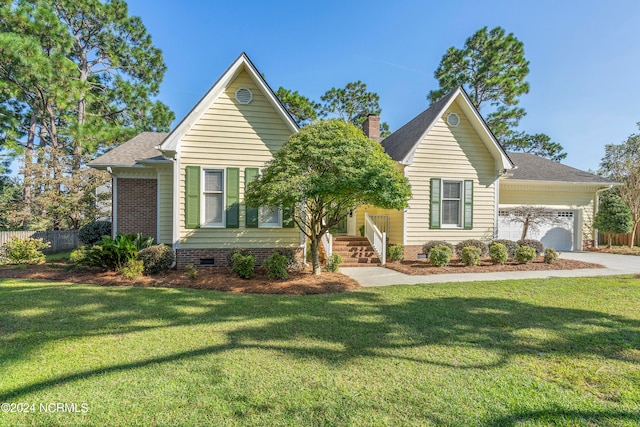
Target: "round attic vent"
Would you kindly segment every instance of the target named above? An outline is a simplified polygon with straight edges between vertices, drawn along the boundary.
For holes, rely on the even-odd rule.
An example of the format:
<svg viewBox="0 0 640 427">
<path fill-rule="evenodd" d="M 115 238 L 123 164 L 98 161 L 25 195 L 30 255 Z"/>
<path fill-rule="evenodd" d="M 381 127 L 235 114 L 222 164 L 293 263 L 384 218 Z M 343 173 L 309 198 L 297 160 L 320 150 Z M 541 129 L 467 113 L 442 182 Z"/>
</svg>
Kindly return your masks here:
<svg viewBox="0 0 640 427">
<path fill-rule="evenodd" d="M 237 89 L 235 93 L 236 100 L 241 104 L 249 104 L 252 100 L 253 96 L 251 90 L 247 88 L 242 87 L 238 89 Z"/>
<path fill-rule="evenodd" d="M 457 127 L 459 125 L 460 121 L 460 120 L 459 116 L 455 113 L 450 113 L 447 117 L 447 124 L 453 127 Z"/>
</svg>

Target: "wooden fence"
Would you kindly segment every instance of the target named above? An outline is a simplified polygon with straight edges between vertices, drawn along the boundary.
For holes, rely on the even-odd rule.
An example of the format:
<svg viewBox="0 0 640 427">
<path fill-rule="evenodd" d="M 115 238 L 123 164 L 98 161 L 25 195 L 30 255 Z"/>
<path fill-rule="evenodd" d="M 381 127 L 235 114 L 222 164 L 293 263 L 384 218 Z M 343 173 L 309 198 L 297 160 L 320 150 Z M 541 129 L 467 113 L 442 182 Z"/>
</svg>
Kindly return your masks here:
<svg viewBox="0 0 640 427">
<path fill-rule="evenodd" d="M 623 245 L 630 246 L 631 242 L 631 234 L 618 234 L 604 233 L 600 232 L 599 235 L 599 245 L 608 245 L 609 241 L 609 236 L 611 236 L 612 245 Z M 635 241 L 635 246 L 640 246 L 640 232 L 636 232 Z"/>
<path fill-rule="evenodd" d="M 42 238 L 44 242 L 51 242 L 51 247 L 43 251 L 43 253 L 75 249 L 79 245 L 78 234 L 78 230 L 56 230 L 54 231 L 0 231 L 0 247 L 4 245 L 11 237 L 15 236 L 22 239 L 31 237 L 32 238 Z"/>
</svg>

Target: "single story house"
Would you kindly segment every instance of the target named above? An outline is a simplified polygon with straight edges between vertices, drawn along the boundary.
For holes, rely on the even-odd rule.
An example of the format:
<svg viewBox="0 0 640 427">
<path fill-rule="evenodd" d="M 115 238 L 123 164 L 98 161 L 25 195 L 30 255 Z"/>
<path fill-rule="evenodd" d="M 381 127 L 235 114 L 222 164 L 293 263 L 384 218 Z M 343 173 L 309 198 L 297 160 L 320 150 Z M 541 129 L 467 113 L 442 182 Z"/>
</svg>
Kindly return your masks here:
<svg viewBox="0 0 640 427">
<path fill-rule="evenodd" d="M 298 127 L 247 55 L 242 53 L 170 134 L 145 132 L 90 162 L 89 166 L 108 171 L 112 176 L 113 232 L 138 232 L 155 237 L 157 242 L 169 244 L 176 250 L 178 269 L 188 264 L 226 266 L 226 252 L 235 247 L 251 248 L 259 263 L 277 248 L 294 248 L 302 259 L 305 246 L 305 236 L 288 221 L 287 211 L 249 208 L 244 205 L 244 189 Z M 594 239 L 591 222 L 596 204 L 597 192 L 613 185 L 603 178 L 528 154 L 505 153 L 462 88 L 453 91 L 380 142 L 411 183 L 413 196 L 407 209 L 391 211 L 364 206 L 352 213 L 333 233 L 355 236 L 362 225 L 384 232 L 389 244 L 404 244 L 406 258 L 415 258 L 427 240 L 446 240 L 453 243 L 468 239 L 489 240 L 498 237 L 514 237 L 518 231 L 512 224 L 501 220 L 501 212 L 520 205 L 546 206 L 550 215 L 566 216 L 565 233 L 542 229 L 540 239 L 545 242 L 545 232 L 553 232 L 556 237 L 546 243 L 562 250 L 580 250 Z M 371 116 L 365 121 L 364 131 L 370 138 L 379 140 L 379 118 Z"/>
</svg>

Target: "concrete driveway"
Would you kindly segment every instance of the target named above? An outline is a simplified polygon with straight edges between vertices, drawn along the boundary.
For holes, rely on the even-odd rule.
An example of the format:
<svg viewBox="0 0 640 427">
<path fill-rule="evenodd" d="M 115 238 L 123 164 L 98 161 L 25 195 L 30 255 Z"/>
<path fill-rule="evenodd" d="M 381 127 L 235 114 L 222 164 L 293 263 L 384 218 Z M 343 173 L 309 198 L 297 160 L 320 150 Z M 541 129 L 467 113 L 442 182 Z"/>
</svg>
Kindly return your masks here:
<svg viewBox="0 0 640 427">
<path fill-rule="evenodd" d="M 604 265 L 605 268 L 595 269 L 532 271 L 498 272 L 479 273 L 441 274 L 412 276 L 381 267 L 349 267 L 341 268 L 340 272 L 352 278 L 365 287 L 405 284 L 436 283 L 477 281 L 508 280 L 514 280 L 532 278 L 572 277 L 587 277 L 632 274 L 640 274 L 640 257 L 627 255 L 620 255 L 592 252 L 567 252 L 561 254 L 561 258 L 576 260 Z"/>
</svg>

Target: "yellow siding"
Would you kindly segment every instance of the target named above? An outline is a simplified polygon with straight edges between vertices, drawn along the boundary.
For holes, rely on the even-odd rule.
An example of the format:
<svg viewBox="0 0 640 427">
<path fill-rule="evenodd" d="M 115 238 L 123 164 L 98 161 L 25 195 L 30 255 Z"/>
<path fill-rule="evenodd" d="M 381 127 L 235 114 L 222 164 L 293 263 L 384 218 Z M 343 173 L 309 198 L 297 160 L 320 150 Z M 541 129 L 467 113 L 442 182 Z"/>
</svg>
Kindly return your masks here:
<svg viewBox="0 0 640 427">
<path fill-rule="evenodd" d="M 299 232 L 297 228 L 277 229 L 245 229 L 245 210 L 242 204 L 240 210 L 240 229 L 184 229 L 184 209 L 185 167 L 190 165 L 215 168 L 240 167 L 240 201 L 244 200 L 244 171 L 246 167 L 262 167 L 287 140 L 291 132 L 264 95 L 246 72 L 242 71 L 202 117 L 187 133 L 181 142 L 180 161 L 180 243 L 180 248 L 271 247 L 291 247 L 299 245 Z M 253 91 L 253 100 L 250 104 L 242 105 L 235 100 L 235 91 L 240 87 L 247 87 Z"/>
<path fill-rule="evenodd" d="M 404 210 L 388 210 L 370 206 L 362 206 L 356 210 L 355 214 L 356 218 L 356 234 L 359 235 L 359 229 L 364 223 L 365 212 L 371 215 L 388 215 L 389 219 L 390 229 L 388 233 L 388 242 L 391 244 L 403 244 L 404 225 L 403 227 L 404 219 Z"/>
<path fill-rule="evenodd" d="M 170 170 L 165 173 L 159 173 L 158 186 L 159 184 L 159 198 L 158 202 L 159 206 L 159 216 L 158 220 L 159 224 L 159 243 L 172 244 L 173 242 L 173 176 Z"/>
<path fill-rule="evenodd" d="M 421 245 L 430 240 L 444 240 L 454 243 L 467 239 L 492 239 L 495 221 L 495 188 L 497 176 L 496 163 L 462 111 L 455 102 L 451 106 L 437 121 L 416 149 L 412 164 L 406 167 L 407 176 L 412 186 L 413 198 L 409 202 L 406 225 L 407 245 Z M 473 230 L 447 229 L 433 230 L 429 228 L 430 214 L 430 178 L 457 179 L 470 179 L 474 180 Z M 452 112 L 458 113 L 461 123 L 456 127 L 449 127 L 446 122 L 446 116 Z"/>
<path fill-rule="evenodd" d="M 580 189 L 575 186 L 568 187 L 556 186 L 544 188 L 540 188 L 540 184 L 535 184 L 508 183 L 509 179 L 501 181 L 499 201 L 499 206 L 513 206 L 524 205 L 545 206 L 554 207 L 558 209 L 572 209 L 580 211 L 580 218 L 582 222 L 582 230 L 584 238 L 593 238 L 593 218 L 595 214 L 595 190 L 591 188 Z"/>
</svg>

